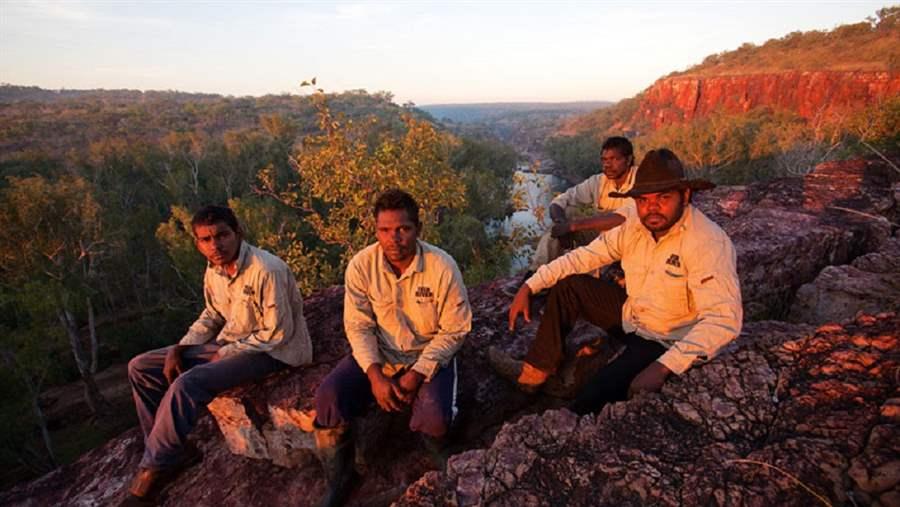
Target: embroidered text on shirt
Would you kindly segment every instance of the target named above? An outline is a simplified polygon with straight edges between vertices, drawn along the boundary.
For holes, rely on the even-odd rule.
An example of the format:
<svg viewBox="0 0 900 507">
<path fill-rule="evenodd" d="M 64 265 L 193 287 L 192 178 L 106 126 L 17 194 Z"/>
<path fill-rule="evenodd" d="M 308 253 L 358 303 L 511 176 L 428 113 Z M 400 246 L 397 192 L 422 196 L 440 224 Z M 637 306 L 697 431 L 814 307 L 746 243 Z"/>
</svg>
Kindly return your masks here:
<svg viewBox="0 0 900 507">
<path fill-rule="evenodd" d="M 430 288 L 425 286 L 421 286 L 417 288 L 415 295 L 418 298 L 433 298 L 433 294 Z"/>
</svg>

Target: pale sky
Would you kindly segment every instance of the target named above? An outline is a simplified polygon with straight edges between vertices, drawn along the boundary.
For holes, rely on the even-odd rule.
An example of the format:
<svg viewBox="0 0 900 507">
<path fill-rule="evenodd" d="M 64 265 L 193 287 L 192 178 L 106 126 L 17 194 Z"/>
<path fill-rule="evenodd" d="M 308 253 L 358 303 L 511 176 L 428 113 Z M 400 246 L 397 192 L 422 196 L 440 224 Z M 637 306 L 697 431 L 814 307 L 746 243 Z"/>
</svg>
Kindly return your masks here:
<svg viewBox="0 0 900 507">
<path fill-rule="evenodd" d="M 617 100 L 635 95 L 663 75 L 694 65 L 710 54 L 736 48 L 746 41 L 758 44 L 794 31 L 825 30 L 862 20 L 891 3 L 864 1 L 823 2 L 779 1 L 726 2 L 598 1 L 564 2 L 524 1 L 440 2 L 404 1 L 306 2 L 204 2 L 46 1 L 0 0 L 0 82 L 56 89 L 115 88 L 170 90 L 256 96 L 272 93 L 300 93 L 299 82 L 315 76 L 326 91 L 357 89 L 392 92 L 398 104 L 410 100 L 418 104 L 511 101 Z"/>
</svg>

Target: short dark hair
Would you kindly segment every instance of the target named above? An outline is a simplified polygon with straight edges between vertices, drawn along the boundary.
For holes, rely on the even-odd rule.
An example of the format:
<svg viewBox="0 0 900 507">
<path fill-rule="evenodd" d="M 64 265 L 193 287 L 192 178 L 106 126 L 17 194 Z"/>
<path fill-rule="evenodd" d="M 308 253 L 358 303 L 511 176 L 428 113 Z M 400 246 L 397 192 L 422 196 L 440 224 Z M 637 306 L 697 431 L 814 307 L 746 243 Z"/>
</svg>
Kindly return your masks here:
<svg viewBox="0 0 900 507">
<path fill-rule="evenodd" d="M 601 148 L 601 152 L 610 149 L 616 149 L 622 156 L 627 157 L 633 156 L 633 145 L 627 138 L 619 136 L 613 136 L 606 139 Z"/>
<path fill-rule="evenodd" d="M 411 195 L 406 192 L 399 189 L 389 189 L 378 196 L 375 202 L 373 213 L 376 220 L 380 212 L 384 210 L 406 210 L 409 217 L 417 227 L 420 225 L 419 214 L 419 205 Z"/>
<path fill-rule="evenodd" d="M 229 226 L 233 231 L 238 232 L 240 229 L 237 218 L 234 213 L 230 208 L 224 206 L 208 205 L 202 208 L 195 213 L 191 221 L 192 230 L 199 225 L 213 225 L 216 223 L 222 222 Z"/>
</svg>

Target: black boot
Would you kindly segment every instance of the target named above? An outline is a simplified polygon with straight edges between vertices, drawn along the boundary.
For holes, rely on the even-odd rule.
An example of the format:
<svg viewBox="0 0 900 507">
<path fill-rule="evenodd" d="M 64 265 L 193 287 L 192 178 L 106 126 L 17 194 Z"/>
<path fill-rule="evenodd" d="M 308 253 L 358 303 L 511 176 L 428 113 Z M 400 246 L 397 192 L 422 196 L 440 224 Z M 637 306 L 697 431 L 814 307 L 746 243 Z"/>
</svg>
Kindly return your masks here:
<svg viewBox="0 0 900 507">
<path fill-rule="evenodd" d="M 334 428 L 315 428 L 314 433 L 318 455 L 322 464 L 328 488 L 319 505 L 323 507 L 338 507 L 343 505 L 349 497 L 358 478 L 354 465 L 354 444 L 352 432 L 349 426 L 345 425 Z"/>
<path fill-rule="evenodd" d="M 424 447 L 430 458 L 434 467 L 441 471 L 446 471 L 446 464 L 449 457 L 449 440 L 447 436 L 438 437 L 434 437 L 424 434 L 420 434 Z"/>
</svg>

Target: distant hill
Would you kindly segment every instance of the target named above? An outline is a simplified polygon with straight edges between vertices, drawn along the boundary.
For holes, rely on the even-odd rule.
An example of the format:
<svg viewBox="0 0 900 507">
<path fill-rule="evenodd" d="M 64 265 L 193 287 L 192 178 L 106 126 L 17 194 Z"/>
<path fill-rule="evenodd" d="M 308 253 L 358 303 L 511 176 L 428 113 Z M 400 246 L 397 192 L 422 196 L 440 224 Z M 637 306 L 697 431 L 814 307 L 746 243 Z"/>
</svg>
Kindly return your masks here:
<svg viewBox="0 0 900 507">
<path fill-rule="evenodd" d="M 531 114 L 565 115 L 586 113 L 613 104 L 608 101 L 576 101 L 574 102 L 524 102 L 492 103 L 452 104 L 442 104 L 422 105 L 418 107 L 434 116 L 437 120 L 447 120 L 459 123 L 468 123 L 484 121 L 501 117 Z"/>
<path fill-rule="evenodd" d="M 47 90 L 36 86 L 0 85 L 0 175 L 4 175 L 2 164 L 13 159 L 48 158 L 62 160 L 69 154 L 89 152 L 92 143 L 113 139 L 128 143 L 155 143 L 173 131 L 181 133 L 202 132 L 211 136 L 219 136 L 226 132 L 259 132 L 276 127 L 263 125 L 273 119 L 284 128 L 304 134 L 317 130 L 315 109 L 309 97 L 289 94 L 237 97 L 169 91 L 109 90 Z M 414 109 L 406 109 L 394 103 L 391 95 L 383 92 L 370 94 L 361 89 L 328 95 L 332 112 L 354 118 L 377 117 L 385 128 L 399 128 L 401 114 L 407 111 L 426 119 L 427 113 Z"/>
<path fill-rule="evenodd" d="M 134 102 L 163 99 L 182 101 L 207 101 L 220 99 L 224 97 L 217 94 L 193 93 L 174 91 L 147 91 L 124 89 L 107 90 L 103 89 L 78 90 L 72 89 L 51 90 L 33 86 L 24 86 L 8 84 L 1 84 L 0 89 L 0 102 L 5 104 L 21 102 L 56 102 L 81 99 L 98 99 Z"/>
<path fill-rule="evenodd" d="M 513 147 L 526 158 L 533 162 L 543 159 L 544 145 L 547 138 L 555 134 L 567 120 L 600 108 L 607 108 L 613 103 L 606 101 L 580 101 L 576 102 L 548 103 L 539 102 L 424 105 L 418 107 L 438 120 L 457 135 L 475 138 L 493 138 Z"/>
</svg>

